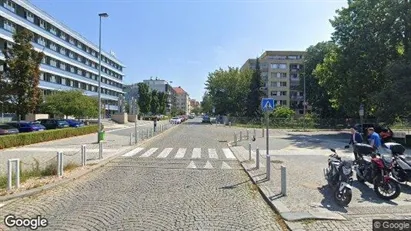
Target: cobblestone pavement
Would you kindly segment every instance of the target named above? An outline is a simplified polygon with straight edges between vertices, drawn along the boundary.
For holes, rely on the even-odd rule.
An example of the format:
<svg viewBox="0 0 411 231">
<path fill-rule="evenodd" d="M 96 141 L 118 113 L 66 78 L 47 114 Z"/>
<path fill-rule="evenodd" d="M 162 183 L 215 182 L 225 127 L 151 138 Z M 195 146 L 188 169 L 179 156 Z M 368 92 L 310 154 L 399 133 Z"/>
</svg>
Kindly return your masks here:
<svg viewBox="0 0 411 231">
<path fill-rule="evenodd" d="M 332 154 L 328 148 L 336 148 L 340 156 L 344 159 L 353 159 L 353 155 L 351 151 L 342 149 L 347 143 L 342 137 L 332 134 L 328 136 L 323 134 L 318 135 L 312 134 L 294 134 L 288 133 L 288 135 L 274 135 L 270 136 L 270 153 L 272 164 L 272 178 L 270 182 L 261 183 L 261 185 L 269 185 L 274 195 L 280 193 L 280 165 L 287 166 L 287 196 L 273 198 L 273 201 L 281 201 L 291 212 L 304 213 L 315 210 L 327 210 L 341 215 L 349 220 L 346 221 L 313 221 L 297 222 L 307 230 L 372 230 L 372 219 L 397 218 L 408 218 L 411 213 L 411 187 L 407 186 L 402 186 L 402 193 L 397 199 L 390 201 L 384 201 L 378 198 L 369 184 L 360 184 L 354 180 L 353 198 L 350 204 L 347 208 L 341 208 L 335 204 L 329 189 L 325 187 L 326 183 L 323 174 L 323 170 L 327 165 L 328 155 Z M 265 147 L 265 138 L 262 138 L 260 133 L 255 142 L 251 142 L 253 151 L 252 152 L 253 163 L 255 163 L 256 147 L 260 147 L 260 170 L 252 174 L 260 174 L 265 175 L 266 168 Z M 242 149 L 246 156 L 248 156 L 248 146 L 251 141 L 241 141 L 236 148 Z"/>
<path fill-rule="evenodd" d="M 114 160 L 99 170 L 64 186 L 53 189 L 35 197 L 20 199 L 1 208 L 0 217 L 10 214 L 27 217 L 41 215 L 49 220 L 49 226 L 43 230 L 263 230 L 282 230 L 277 216 L 262 198 L 236 160 L 232 159 L 230 153 L 226 151 L 226 141 L 235 129 L 187 122 L 179 126 L 166 136 L 156 137 L 139 147 Z M 197 168 L 192 168 L 191 161 Z M 182 158 L 175 158 L 178 154 Z"/>
<path fill-rule="evenodd" d="M 65 164 L 70 162 L 80 164 L 81 162 L 81 146 L 86 144 L 87 157 L 88 161 L 94 161 L 98 159 L 99 153 L 99 146 L 97 142 L 97 133 L 76 137 L 41 143 L 19 147 L 2 150 L 0 150 L 0 176 L 6 173 L 8 159 L 19 158 L 22 164 L 22 169 L 29 169 L 34 167 L 37 160 L 40 168 L 42 168 L 56 161 L 56 153 L 59 151 L 63 151 Z M 130 133 L 134 133 L 134 127 L 129 128 L 125 128 L 106 131 L 105 143 L 103 145 L 103 156 L 108 157 L 131 148 L 130 141 Z M 147 121 L 139 122 L 138 130 L 139 132 L 139 140 L 146 139 L 147 135 L 147 131 L 152 129 L 152 123 L 147 123 Z M 159 126 L 162 125 L 171 127 L 167 120 L 159 122 Z M 133 145 L 134 143 L 134 136 L 133 138 Z"/>
</svg>

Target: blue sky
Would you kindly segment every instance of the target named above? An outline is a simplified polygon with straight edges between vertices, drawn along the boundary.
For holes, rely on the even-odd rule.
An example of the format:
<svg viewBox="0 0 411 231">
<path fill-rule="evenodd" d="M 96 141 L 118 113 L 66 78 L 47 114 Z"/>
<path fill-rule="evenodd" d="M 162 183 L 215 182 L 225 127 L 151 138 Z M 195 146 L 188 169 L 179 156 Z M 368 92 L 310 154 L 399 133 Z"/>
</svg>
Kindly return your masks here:
<svg viewBox="0 0 411 231">
<path fill-rule="evenodd" d="M 113 50 L 117 56 L 125 65 L 126 83 L 136 83 L 153 76 L 173 82 L 172 85 L 182 87 L 189 93 L 190 97 L 200 101 L 204 91 L 204 83 L 209 73 L 220 67 L 236 66 L 240 67 L 249 58 L 254 58 L 261 54 L 263 50 L 304 50 L 309 46 L 329 39 L 333 29 L 328 21 L 335 15 L 335 10 L 347 5 L 346 1 L 318 0 L 273 0 L 269 1 L 253 0 L 246 1 L 238 0 L 148 0 L 144 1 L 136 0 L 32 0 L 33 3 L 96 44 L 98 44 L 98 13 L 107 12 L 110 17 L 103 20 L 103 49 L 107 51 Z"/>
</svg>

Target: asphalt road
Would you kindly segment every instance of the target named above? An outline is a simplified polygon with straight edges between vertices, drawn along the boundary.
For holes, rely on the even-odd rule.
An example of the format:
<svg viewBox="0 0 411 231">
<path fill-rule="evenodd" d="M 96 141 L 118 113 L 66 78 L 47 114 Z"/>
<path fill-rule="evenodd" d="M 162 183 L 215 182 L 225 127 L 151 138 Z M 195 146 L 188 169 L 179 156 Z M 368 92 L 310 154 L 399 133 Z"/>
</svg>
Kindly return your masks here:
<svg viewBox="0 0 411 231">
<path fill-rule="evenodd" d="M 20 199 L 1 208 L 0 218 L 12 213 L 18 217 L 35 217 L 39 215 L 48 220 L 48 226 L 38 230 L 264 230 L 281 230 L 276 215 L 262 198 L 228 148 L 225 142 L 232 134 L 227 128 L 201 124 L 201 119 L 196 119 L 187 122 L 157 137 L 123 156 L 117 158 L 101 169 L 73 182 L 46 192 L 31 198 Z M 0 228 L 4 227 L 3 221 Z"/>
</svg>

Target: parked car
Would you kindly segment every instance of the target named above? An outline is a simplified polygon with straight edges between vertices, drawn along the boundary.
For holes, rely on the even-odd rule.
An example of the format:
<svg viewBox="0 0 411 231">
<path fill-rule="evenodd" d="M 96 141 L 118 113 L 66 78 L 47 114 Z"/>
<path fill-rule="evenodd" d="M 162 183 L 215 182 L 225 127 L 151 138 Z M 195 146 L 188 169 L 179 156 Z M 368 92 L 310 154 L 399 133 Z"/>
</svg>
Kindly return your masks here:
<svg viewBox="0 0 411 231">
<path fill-rule="evenodd" d="M 172 117 L 174 118 L 170 119 L 170 123 L 173 124 L 180 124 L 182 122 L 181 118 L 177 117 Z"/>
<path fill-rule="evenodd" d="M 84 125 L 85 124 L 81 121 L 76 120 L 72 119 L 66 119 L 65 121 L 68 123 L 70 127 L 83 127 Z"/>
<path fill-rule="evenodd" d="M 32 122 L 26 121 L 15 121 L 7 123 L 7 124 L 13 127 L 18 129 L 20 133 L 28 132 L 41 131 L 46 130 L 46 129 L 43 125 Z"/>
<path fill-rule="evenodd" d="M 66 128 L 70 126 L 68 122 L 62 119 L 42 119 L 37 121 L 41 122 L 39 123 L 42 125 L 47 129 L 53 129 Z"/>
<path fill-rule="evenodd" d="M 204 115 L 202 121 L 204 123 L 211 123 L 210 117 L 208 115 Z"/>
<path fill-rule="evenodd" d="M 6 124 L 0 124 L 0 135 L 19 134 L 19 130 L 16 128 L 10 125 Z"/>
</svg>

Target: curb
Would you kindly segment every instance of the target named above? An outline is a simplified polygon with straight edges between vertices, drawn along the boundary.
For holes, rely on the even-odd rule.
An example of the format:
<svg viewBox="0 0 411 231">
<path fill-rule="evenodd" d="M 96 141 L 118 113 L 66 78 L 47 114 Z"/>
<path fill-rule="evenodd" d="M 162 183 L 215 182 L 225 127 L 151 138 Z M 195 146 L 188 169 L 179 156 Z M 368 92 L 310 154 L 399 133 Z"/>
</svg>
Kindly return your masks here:
<svg viewBox="0 0 411 231">
<path fill-rule="evenodd" d="M 301 231 L 305 230 L 301 224 L 296 222 L 313 219 L 316 220 L 346 220 L 344 217 L 338 214 L 339 218 L 333 218 L 327 217 L 327 215 L 317 211 L 317 215 L 310 212 L 293 212 L 283 203 L 279 201 L 271 201 L 268 195 L 266 195 L 261 187 L 257 183 L 248 171 L 242 161 L 237 157 L 236 152 L 232 149 L 234 141 L 231 142 L 227 142 L 227 145 L 230 149 L 236 156 L 237 160 L 239 160 L 241 165 L 243 169 L 247 174 L 254 185 L 256 185 L 260 193 L 271 208 L 275 210 L 281 217 L 284 221 L 287 226 L 290 230 L 296 230 Z M 335 213 L 329 212 L 333 214 Z"/>
<path fill-rule="evenodd" d="M 177 127 L 178 126 L 174 126 L 161 133 L 140 142 L 137 145 L 131 146 L 123 151 L 120 151 L 112 156 L 100 162 L 95 165 L 92 165 L 90 169 L 84 172 L 75 175 L 69 178 L 60 181 L 55 183 L 47 184 L 38 188 L 28 190 L 14 194 L 6 196 L 0 196 L 0 203 L 1 201 L 0 207 L 2 207 L 13 202 L 17 199 L 35 195 L 40 193 L 44 191 L 52 189 L 64 184 L 71 182 L 84 176 L 92 172 L 101 167 L 103 167 L 107 164 L 112 160 L 131 150 L 135 149 L 135 148 L 145 144 L 153 139 L 162 135 Z"/>
</svg>

